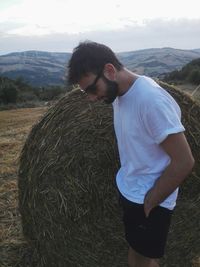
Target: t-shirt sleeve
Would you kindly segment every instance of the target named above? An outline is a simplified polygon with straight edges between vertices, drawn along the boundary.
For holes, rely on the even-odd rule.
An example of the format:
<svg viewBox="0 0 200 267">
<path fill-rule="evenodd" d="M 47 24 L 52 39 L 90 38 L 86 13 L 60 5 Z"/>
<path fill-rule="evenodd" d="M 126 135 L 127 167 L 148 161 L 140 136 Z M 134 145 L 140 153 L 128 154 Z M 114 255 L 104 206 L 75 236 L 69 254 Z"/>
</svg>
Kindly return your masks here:
<svg viewBox="0 0 200 267">
<path fill-rule="evenodd" d="M 173 100 L 169 98 L 169 99 L 165 97 L 162 97 L 152 101 L 151 102 L 145 109 L 145 111 L 143 114 L 143 119 L 144 125 L 149 134 L 157 144 L 159 144 L 165 140 L 169 134 L 173 134 L 181 132 L 183 132 L 185 129 L 181 122 L 181 112 L 180 108 L 177 103 Z"/>
</svg>

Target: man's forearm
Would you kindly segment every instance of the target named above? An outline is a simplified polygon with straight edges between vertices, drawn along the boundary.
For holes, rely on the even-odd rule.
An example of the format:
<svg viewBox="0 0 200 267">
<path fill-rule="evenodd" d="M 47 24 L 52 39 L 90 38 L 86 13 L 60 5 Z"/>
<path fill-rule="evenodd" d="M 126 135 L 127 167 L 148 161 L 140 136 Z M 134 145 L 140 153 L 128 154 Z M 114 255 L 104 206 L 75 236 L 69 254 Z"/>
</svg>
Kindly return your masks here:
<svg viewBox="0 0 200 267">
<path fill-rule="evenodd" d="M 153 187 L 155 192 L 155 196 L 153 197 L 157 198 L 157 199 L 158 205 L 159 204 L 165 200 L 171 193 L 175 191 L 178 186 L 182 183 L 189 174 L 191 172 L 192 168 L 193 165 L 189 166 L 184 163 L 182 163 L 178 165 L 176 164 L 170 164 L 165 170 L 161 176 L 156 181 Z"/>
<path fill-rule="evenodd" d="M 161 176 L 156 181 L 154 185 L 147 193 L 145 197 L 144 203 L 145 207 L 145 213 L 148 215 L 151 209 L 163 202 L 171 193 L 175 191 L 177 187 L 181 184 L 191 171 L 193 166 L 193 162 L 190 163 L 182 162 L 179 164 L 171 163 L 165 170 Z"/>
<path fill-rule="evenodd" d="M 148 216 L 152 208 L 156 207 L 158 205 L 164 201 L 183 181 L 191 171 L 194 165 L 194 159 L 191 152 L 189 145 L 184 134 L 182 133 L 173 134 L 169 135 L 160 145 L 162 149 L 166 152 L 171 160 L 170 164 L 166 168 L 164 172 L 162 173 L 161 177 L 157 179 L 154 185 L 147 193 L 144 200 L 144 208 L 146 216 Z"/>
</svg>

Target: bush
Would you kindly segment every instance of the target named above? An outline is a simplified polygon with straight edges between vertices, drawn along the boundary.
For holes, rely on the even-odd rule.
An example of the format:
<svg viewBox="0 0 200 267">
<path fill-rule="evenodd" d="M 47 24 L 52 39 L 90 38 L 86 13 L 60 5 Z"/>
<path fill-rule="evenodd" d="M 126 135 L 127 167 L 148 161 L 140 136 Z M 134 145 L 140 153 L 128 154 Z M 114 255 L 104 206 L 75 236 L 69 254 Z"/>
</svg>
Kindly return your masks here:
<svg viewBox="0 0 200 267">
<path fill-rule="evenodd" d="M 9 103 L 16 103 L 18 94 L 17 86 L 13 83 L 9 81 L 2 79 L 1 78 L 0 87 L 0 103 L 8 104 Z"/>
<path fill-rule="evenodd" d="M 200 69 L 196 69 L 192 70 L 188 76 L 188 81 L 194 84 L 198 85 L 200 82 Z"/>
<path fill-rule="evenodd" d="M 65 94 L 66 93 L 66 89 L 64 87 L 56 86 L 51 86 L 47 87 L 43 87 L 35 90 L 35 93 L 40 100 L 45 101 L 49 101 L 57 99 L 61 96 Z"/>
</svg>

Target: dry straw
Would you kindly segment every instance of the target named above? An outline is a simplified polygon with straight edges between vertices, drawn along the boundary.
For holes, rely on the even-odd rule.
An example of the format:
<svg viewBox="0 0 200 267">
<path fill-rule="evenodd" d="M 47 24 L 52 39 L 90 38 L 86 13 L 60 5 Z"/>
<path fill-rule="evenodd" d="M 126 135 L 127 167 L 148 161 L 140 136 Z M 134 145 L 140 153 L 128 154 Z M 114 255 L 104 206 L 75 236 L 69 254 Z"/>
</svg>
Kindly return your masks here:
<svg viewBox="0 0 200 267">
<path fill-rule="evenodd" d="M 113 130 L 112 113 L 112 107 L 101 103 L 92 104 L 86 101 L 78 89 L 68 94 L 48 110 L 38 124 L 34 126 L 25 144 L 21 154 L 19 172 L 19 205 L 22 218 L 23 231 L 32 249 L 29 265 L 33 267 L 118 267 L 127 266 L 126 261 L 127 245 L 124 239 L 121 217 L 121 209 L 118 202 L 118 195 L 115 184 L 115 175 L 119 165 L 117 148 Z M 177 208 L 174 216 L 167 249 L 167 257 L 163 260 L 166 266 L 192 266 L 191 262 L 198 258 L 199 242 L 197 235 L 199 231 L 199 219 L 200 159 L 200 107 L 189 96 L 165 84 L 165 88 L 173 95 L 180 105 L 183 113 L 183 122 L 186 128 L 186 134 L 193 151 L 196 161 L 196 169 L 182 185 Z"/>
</svg>

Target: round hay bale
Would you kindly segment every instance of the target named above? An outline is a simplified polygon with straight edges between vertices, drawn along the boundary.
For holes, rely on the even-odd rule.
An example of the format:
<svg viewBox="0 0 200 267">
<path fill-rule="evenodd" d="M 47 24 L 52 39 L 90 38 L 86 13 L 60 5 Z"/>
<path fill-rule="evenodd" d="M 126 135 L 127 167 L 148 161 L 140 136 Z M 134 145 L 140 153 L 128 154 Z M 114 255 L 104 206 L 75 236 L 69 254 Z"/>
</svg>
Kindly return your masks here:
<svg viewBox="0 0 200 267">
<path fill-rule="evenodd" d="M 112 266 L 116 267 L 127 266 L 127 250 L 128 246 L 124 238 L 120 207 L 115 182 L 115 175 L 119 166 L 118 154 L 113 127 L 112 107 L 101 103 L 89 103 L 78 89 L 68 94 L 51 107 L 39 122 L 32 129 L 23 148 L 20 159 L 19 176 L 19 207 L 22 219 L 23 232 L 32 247 L 32 258 L 29 266 L 46 267 L 108 267 Z M 171 86 L 163 85 L 173 95 L 181 107 L 183 114 L 183 122 L 186 128 L 186 134 L 193 151 L 196 162 L 196 168 L 182 186 L 170 234 L 165 261 L 165 266 L 191 266 L 191 262 L 198 256 L 198 245 L 197 234 L 200 230 L 198 222 L 199 210 L 200 166 L 200 125 L 199 121 L 200 113 L 200 106 L 189 97 Z"/>
</svg>

